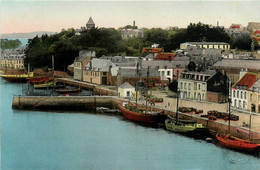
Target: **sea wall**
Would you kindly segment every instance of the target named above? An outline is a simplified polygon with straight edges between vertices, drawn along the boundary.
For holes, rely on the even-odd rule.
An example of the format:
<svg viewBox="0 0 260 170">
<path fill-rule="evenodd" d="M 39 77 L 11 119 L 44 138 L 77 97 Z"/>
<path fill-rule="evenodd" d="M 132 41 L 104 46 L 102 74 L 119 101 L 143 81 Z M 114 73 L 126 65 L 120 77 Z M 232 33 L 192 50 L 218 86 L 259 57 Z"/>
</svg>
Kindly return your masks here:
<svg viewBox="0 0 260 170">
<path fill-rule="evenodd" d="M 83 110 L 88 111 L 95 110 L 97 106 L 98 107 L 116 108 L 117 106 L 114 104 L 118 102 L 114 97 L 110 96 L 83 96 L 85 97 L 79 96 L 27 96 L 17 96 L 13 98 L 12 108 L 15 109 L 19 109 L 40 110 L 67 110 L 80 111 L 78 110 L 85 111 Z"/>
<path fill-rule="evenodd" d="M 84 111 L 88 112 L 91 111 L 95 111 L 96 107 L 118 108 L 118 103 L 126 100 L 121 99 L 116 96 L 83 96 L 85 97 L 79 96 L 43 96 L 15 96 L 13 99 L 13 103 L 12 105 L 13 109 L 18 109 L 39 110 L 43 111 L 56 110 L 64 110 L 69 111 L 67 110 L 78 111 Z M 194 120 L 202 124 L 206 127 L 211 131 L 214 132 L 227 133 L 229 130 L 228 125 L 228 121 L 224 122 L 214 121 L 209 120 L 190 113 L 179 113 L 179 118 L 181 119 Z M 230 135 L 244 139 L 248 139 L 249 137 L 248 129 L 246 128 L 236 126 L 231 124 L 230 129 Z M 166 115 L 170 115 L 174 118 L 176 116 L 174 112 L 164 109 L 156 107 L 151 107 L 153 108 L 148 107 L 149 110 L 156 110 L 162 112 Z M 260 132 L 252 130 L 250 134 L 250 138 L 256 143 L 260 143 Z"/>
</svg>

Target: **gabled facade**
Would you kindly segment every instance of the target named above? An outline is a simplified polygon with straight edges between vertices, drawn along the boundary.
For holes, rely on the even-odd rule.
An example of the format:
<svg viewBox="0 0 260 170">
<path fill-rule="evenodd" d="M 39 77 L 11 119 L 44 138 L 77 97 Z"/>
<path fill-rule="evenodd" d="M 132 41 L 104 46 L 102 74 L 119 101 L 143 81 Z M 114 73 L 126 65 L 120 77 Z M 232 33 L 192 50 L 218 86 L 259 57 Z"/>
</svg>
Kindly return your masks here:
<svg viewBox="0 0 260 170">
<path fill-rule="evenodd" d="M 95 28 L 95 24 L 92 18 L 93 17 L 90 17 L 86 25 L 86 28 L 89 29 Z"/>
<path fill-rule="evenodd" d="M 131 97 L 135 90 L 134 86 L 133 86 L 127 82 L 124 82 L 123 84 L 118 87 L 118 96 L 122 98 L 131 98 Z"/>
<path fill-rule="evenodd" d="M 246 73 L 238 82 L 233 85 L 232 90 L 232 98 L 231 96 L 232 101 L 232 105 L 231 106 L 235 108 L 243 110 L 247 110 L 248 108 L 248 100 L 249 94 L 248 96 L 249 89 L 253 86 L 256 81 L 256 75 L 252 73 Z"/>
<path fill-rule="evenodd" d="M 74 68 L 73 71 L 74 69 L 74 74 L 73 78 L 76 80 L 84 81 L 83 80 L 83 69 L 88 62 L 93 58 L 95 57 L 95 52 L 93 51 L 89 51 L 83 50 L 79 52 L 79 57 L 77 57 L 74 61 L 74 65 L 73 63 Z"/>
<path fill-rule="evenodd" d="M 214 70 L 208 70 L 201 72 L 183 71 L 179 80 L 178 81 L 178 87 L 180 91 L 180 98 L 183 99 L 189 99 L 201 101 L 220 102 L 225 102 L 225 97 L 219 97 L 221 94 L 225 95 L 225 84 L 226 84 L 225 80 L 221 80 L 223 79 L 223 74 Z M 214 98 L 210 96 L 209 96 L 209 92 L 212 95 L 216 95 L 218 96 Z"/>
<path fill-rule="evenodd" d="M 100 85 L 116 85 L 116 78 L 118 70 L 118 68 L 114 63 L 109 60 L 101 59 L 94 58 L 87 64 L 83 72 L 83 81 L 86 82 L 87 82 Z"/>
</svg>

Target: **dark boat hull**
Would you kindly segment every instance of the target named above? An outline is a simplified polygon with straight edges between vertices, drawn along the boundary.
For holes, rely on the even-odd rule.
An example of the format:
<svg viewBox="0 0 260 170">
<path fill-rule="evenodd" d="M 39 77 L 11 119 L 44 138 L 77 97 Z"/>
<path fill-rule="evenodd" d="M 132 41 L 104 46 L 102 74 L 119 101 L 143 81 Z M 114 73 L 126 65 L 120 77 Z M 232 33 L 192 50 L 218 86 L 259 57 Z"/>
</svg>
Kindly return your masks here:
<svg viewBox="0 0 260 170">
<path fill-rule="evenodd" d="M 226 147 L 238 150 L 249 151 L 256 151 L 260 145 L 259 144 L 255 144 L 251 143 L 251 142 L 236 138 L 227 136 L 228 135 L 222 135 L 218 133 L 216 136 L 217 140 L 219 141 L 221 145 L 226 146 Z"/>
<path fill-rule="evenodd" d="M 1 77 L 4 79 L 9 82 L 18 83 L 26 83 L 27 82 L 27 78 L 23 78 L 15 77 L 16 78 L 10 77 Z"/>
<path fill-rule="evenodd" d="M 68 89 L 60 90 L 56 90 L 57 93 L 64 94 L 74 93 L 78 93 L 82 91 L 81 90 L 80 88 L 76 89 Z"/>
<path fill-rule="evenodd" d="M 157 114 L 144 114 L 131 111 L 125 108 L 121 105 L 119 104 L 118 106 L 121 111 L 126 118 L 130 120 L 138 122 L 153 123 L 157 123 L 159 117 L 160 117 L 159 113 Z"/>
</svg>

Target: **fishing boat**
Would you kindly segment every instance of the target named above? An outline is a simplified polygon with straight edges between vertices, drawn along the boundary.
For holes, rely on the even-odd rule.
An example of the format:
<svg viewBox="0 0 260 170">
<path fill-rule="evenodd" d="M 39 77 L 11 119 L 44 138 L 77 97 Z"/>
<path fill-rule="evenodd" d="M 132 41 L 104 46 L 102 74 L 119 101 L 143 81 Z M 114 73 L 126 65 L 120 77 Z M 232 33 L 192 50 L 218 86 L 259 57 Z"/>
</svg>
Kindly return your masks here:
<svg viewBox="0 0 260 170">
<path fill-rule="evenodd" d="M 38 83 L 34 84 L 34 88 L 37 89 L 52 88 L 54 88 L 56 85 L 56 81 L 52 80 L 53 81 L 49 81 L 42 83 L 36 84 Z"/>
<path fill-rule="evenodd" d="M 235 137 L 229 136 L 231 135 L 226 135 L 218 133 L 217 133 L 216 137 L 218 141 L 219 141 L 221 145 L 231 148 L 240 150 L 249 151 L 254 151 L 258 148 L 259 148 L 260 145 L 258 144 L 251 143 L 250 141 L 243 140 Z"/>
<path fill-rule="evenodd" d="M 28 74 L 1 74 L 0 76 L 4 79 L 10 82 L 27 82 L 27 78 L 28 79 L 33 77 L 33 72 L 29 72 Z"/>
<path fill-rule="evenodd" d="M 79 88 L 76 88 L 72 89 L 62 89 L 56 90 L 57 93 L 64 94 L 78 93 L 82 92 L 81 91 L 81 89 Z"/>
<path fill-rule="evenodd" d="M 50 80 L 52 77 L 48 76 L 45 76 L 41 77 L 33 77 L 28 79 L 28 83 L 29 82 L 33 84 L 39 84 Z"/>
<path fill-rule="evenodd" d="M 231 113 L 230 109 L 231 103 L 231 82 L 229 81 L 229 101 L 228 105 L 229 115 L 229 125 L 228 134 L 222 134 L 218 133 L 216 134 L 216 138 L 219 142 L 220 144 L 229 148 L 246 151 L 254 151 L 258 149 L 260 145 L 258 144 L 252 143 L 250 140 L 250 129 L 251 125 L 249 125 L 249 140 L 245 140 L 234 137 L 230 135 L 230 117 Z M 250 114 L 250 123 L 251 121 L 251 112 Z"/>
<path fill-rule="evenodd" d="M 173 119 L 169 118 L 171 119 L 166 119 L 165 122 L 166 129 L 174 132 L 184 133 L 188 132 L 201 131 L 205 130 L 205 128 L 202 124 L 198 124 L 196 121 L 184 120 L 179 120 Z"/>
<path fill-rule="evenodd" d="M 166 129 L 171 131 L 181 133 L 185 133 L 197 131 L 203 131 L 207 129 L 203 126 L 203 125 L 196 122 L 197 121 L 187 120 L 182 120 L 178 118 L 178 110 L 179 90 L 177 90 L 177 103 L 176 118 L 171 118 L 173 117 L 168 116 L 168 119 L 165 120 L 165 125 Z"/>
<path fill-rule="evenodd" d="M 119 103 L 118 107 L 126 118 L 133 121 L 149 123 L 158 123 L 159 120 L 162 115 L 161 113 L 154 111 L 149 111 L 144 107 L 138 107 L 131 103 L 127 104 L 124 103 L 120 104 Z"/>
</svg>

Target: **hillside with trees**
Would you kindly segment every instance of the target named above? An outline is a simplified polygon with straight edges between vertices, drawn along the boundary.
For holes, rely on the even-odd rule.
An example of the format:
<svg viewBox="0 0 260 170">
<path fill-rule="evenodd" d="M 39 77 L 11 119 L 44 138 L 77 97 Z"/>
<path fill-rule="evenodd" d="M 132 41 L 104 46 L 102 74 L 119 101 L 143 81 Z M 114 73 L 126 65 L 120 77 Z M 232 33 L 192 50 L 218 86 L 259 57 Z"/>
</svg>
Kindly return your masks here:
<svg viewBox="0 0 260 170">
<path fill-rule="evenodd" d="M 21 46 L 21 42 L 17 39 L 13 40 L 5 39 L 1 39 L 1 49 L 13 49 L 17 48 Z"/>
<path fill-rule="evenodd" d="M 95 28 L 83 30 L 80 35 L 76 35 L 74 29 L 72 28 L 65 30 L 64 29 L 59 33 L 51 35 L 46 34 L 39 37 L 37 36 L 32 39 L 29 39 L 26 54 L 25 64 L 30 63 L 32 68 L 36 68 L 51 67 L 51 56 L 53 55 L 55 59 L 55 69 L 58 70 L 66 71 L 68 65 L 72 64 L 74 60 L 78 55 L 79 51 L 84 49 L 96 51 L 96 56 L 100 57 L 103 55 L 126 55 L 137 56 L 142 55 L 142 51 L 143 47 L 148 47 L 155 43 L 160 45 L 161 49 L 163 47 L 165 52 L 170 52 L 179 48 L 180 43 L 186 42 L 199 41 L 230 42 L 230 37 L 225 33 L 224 28 L 218 27 L 212 27 L 201 23 L 196 24 L 191 24 L 185 29 L 171 28 L 173 29 L 165 30 L 160 28 L 144 29 L 144 37 L 128 39 L 121 39 L 120 30 L 116 30 L 113 28 Z"/>
</svg>

